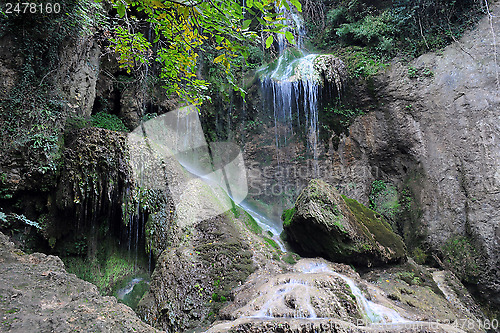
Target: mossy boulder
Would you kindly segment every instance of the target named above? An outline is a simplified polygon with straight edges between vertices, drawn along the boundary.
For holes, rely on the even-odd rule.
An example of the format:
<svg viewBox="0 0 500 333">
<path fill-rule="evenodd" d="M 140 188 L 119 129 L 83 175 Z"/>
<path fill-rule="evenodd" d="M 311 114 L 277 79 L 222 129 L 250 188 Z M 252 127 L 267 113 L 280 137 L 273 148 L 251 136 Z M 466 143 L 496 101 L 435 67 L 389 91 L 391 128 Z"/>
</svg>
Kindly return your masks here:
<svg viewBox="0 0 500 333">
<path fill-rule="evenodd" d="M 390 263 L 397 263 L 406 260 L 406 251 L 402 238 L 393 232 L 389 224 L 377 213 L 367 208 L 355 200 L 342 196 L 331 186 L 319 180 L 312 180 L 299 196 L 294 207 L 283 214 L 284 224 L 284 229 L 287 239 L 297 250 L 305 255 L 314 256 L 321 256 L 336 262 L 345 262 L 360 266 L 384 265 Z"/>
<path fill-rule="evenodd" d="M 240 236 L 233 212 L 227 211 L 220 215 L 197 222 L 186 231 L 179 246 L 166 249 L 158 259 L 155 270 L 151 278 L 150 289 L 139 303 L 137 311 L 142 318 L 151 325 L 169 332 L 189 331 L 201 327 L 207 326 L 217 319 L 219 310 L 233 299 L 232 290 L 243 283 L 255 269 L 250 244 Z M 240 218 L 245 218 L 241 213 Z"/>
</svg>

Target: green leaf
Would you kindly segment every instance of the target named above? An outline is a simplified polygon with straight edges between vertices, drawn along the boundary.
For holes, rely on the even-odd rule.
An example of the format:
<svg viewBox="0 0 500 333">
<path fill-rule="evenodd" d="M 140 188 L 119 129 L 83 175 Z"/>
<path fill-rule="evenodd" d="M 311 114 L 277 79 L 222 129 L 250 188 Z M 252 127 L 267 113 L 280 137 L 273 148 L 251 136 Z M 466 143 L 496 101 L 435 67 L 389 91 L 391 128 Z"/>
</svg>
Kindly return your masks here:
<svg viewBox="0 0 500 333">
<path fill-rule="evenodd" d="M 272 45 L 273 41 L 274 40 L 273 35 L 269 35 L 271 36 L 267 37 L 266 42 L 266 48 L 268 48 Z"/>
<path fill-rule="evenodd" d="M 267 21 L 266 23 L 262 18 L 258 17 L 256 17 L 259 23 L 263 25 L 267 25 Z"/>
<path fill-rule="evenodd" d="M 293 6 L 295 6 L 298 12 L 302 12 L 302 6 L 300 2 L 298 1 L 300 0 L 290 0 L 290 2 L 291 2 Z"/>
<path fill-rule="evenodd" d="M 118 14 L 121 18 L 125 16 L 126 7 L 125 6 L 121 1 L 117 6 L 117 8 L 116 6 L 117 12 Z"/>
<path fill-rule="evenodd" d="M 290 31 L 286 31 L 285 34 L 286 39 L 287 39 L 290 44 L 295 44 L 294 36 L 293 35 Z"/>
<path fill-rule="evenodd" d="M 282 4 L 289 12 L 290 8 L 290 7 L 287 0 L 282 0 Z"/>
<path fill-rule="evenodd" d="M 246 1 L 246 5 L 248 8 L 252 8 L 253 6 L 253 0 L 248 0 Z"/>
<path fill-rule="evenodd" d="M 243 23 L 242 29 L 247 29 L 250 25 L 252 21 L 251 19 L 247 19 L 249 20 L 245 20 Z"/>
</svg>

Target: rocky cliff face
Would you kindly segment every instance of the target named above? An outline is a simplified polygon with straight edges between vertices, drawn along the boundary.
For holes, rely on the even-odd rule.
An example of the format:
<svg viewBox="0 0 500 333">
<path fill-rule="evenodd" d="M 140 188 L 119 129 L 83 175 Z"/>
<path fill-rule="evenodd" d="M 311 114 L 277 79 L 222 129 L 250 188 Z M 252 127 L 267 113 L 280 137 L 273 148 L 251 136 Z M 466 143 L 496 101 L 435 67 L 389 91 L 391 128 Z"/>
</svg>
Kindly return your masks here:
<svg viewBox="0 0 500 333">
<path fill-rule="evenodd" d="M 471 245 L 470 255 L 479 261 L 466 272 L 462 272 L 462 279 L 475 284 L 485 297 L 500 305 L 500 274 L 498 270 L 500 254 L 500 167 L 499 132 L 500 89 L 498 81 L 499 67 L 494 54 L 494 42 L 499 40 L 500 24 L 498 17 L 500 6 L 495 5 L 491 7 L 493 19 L 484 18 L 476 29 L 468 33 L 458 42 L 438 52 L 424 55 L 407 65 L 396 63 L 377 80 L 379 109 L 356 120 L 350 129 L 348 138 L 343 139 L 331 162 L 342 165 L 347 172 L 339 176 L 344 183 L 353 182 L 362 185 L 356 189 L 348 189 L 348 193 L 367 203 L 370 182 L 378 177 L 384 178 L 400 184 L 406 182 L 413 190 L 421 210 L 418 225 L 414 225 L 415 238 L 420 238 L 433 251 L 439 253 L 446 264 L 453 266 L 453 254 L 446 250 L 456 237 L 466 237 Z M 468 251 L 462 247 L 458 251 Z"/>
<path fill-rule="evenodd" d="M 353 87 L 354 95 L 365 114 L 357 118 L 346 133 L 320 142 L 318 162 L 319 176 L 312 172 L 315 161 L 303 154 L 306 149 L 296 130 L 288 139 L 286 146 L 277 150 L 275 146 L 275 136 L 286 130 L 278 126 L 273 132 L 272 114 L 271 121 L 260 124 L 249 123 L 256 128 L 245 141 L 245 152 L 248 163 L 251 195 L 264 202 L 276 202 L 270 211 L 282 204 L 276 198 L 286 197 L 285 207 L 289 209 L 309 179 L 317 177 L 336 187 L 343 194 L 368 206 L 370 202 L 384 205 L 394 229 L 404 238 L 410 255 L 425 253 L 427 259 L 420 260 L 453 269 L 460 278 L 496 304 L 500 304 L 500 212 L 500 178 L 499 121 L 500 99 L 498 49 L 495 45 L 500 39 L 500 6 L 493 2 L 490 8 L 492 17 L 485 16 L 476 27 L 457 42 L 437 52 L 426 54 L 407 64 L 396 61 L 383 73 L 377 76 L 364 87 Z M 381 197 L 373 198 L 374 180 L 392 185 Z"/>
</svg>

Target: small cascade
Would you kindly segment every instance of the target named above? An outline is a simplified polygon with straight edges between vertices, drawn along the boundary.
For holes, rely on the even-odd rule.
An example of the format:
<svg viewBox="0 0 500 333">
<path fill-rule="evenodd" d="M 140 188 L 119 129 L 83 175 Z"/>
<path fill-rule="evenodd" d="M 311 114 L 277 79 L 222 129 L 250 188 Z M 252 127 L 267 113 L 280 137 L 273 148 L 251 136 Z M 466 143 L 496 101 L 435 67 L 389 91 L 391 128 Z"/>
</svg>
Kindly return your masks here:
<svg viewBox="0 0 500 333">
<path fill-rule="evenodd" d="M 367 323 L 380 324 L 391 324 L 409 322 L 394 310 L 366 299 L 354 280 L 331 269 L 326 263 L 322 262 L 303 260 L 296 265 L 297 273 L 284 274 L 267 283 L 259 292 L 258 297 L 248 309 L 254 309 L 254 314 L 247 317 L 258 319 L 287 318 L 308 319 L 312 320 L 329 318 L 321 308 L 321 300 L 325 294 L 318 294 L 318 284 L 323 285 L 329 281 L 336 280 L 332 286 L 343 280 L 356 300 L 357 307 Z"/>
<path fill-rule="evenodd" d="M 277 243 L 280 248 L 281 252 L 287 252 L 286 248 L 283 242 L 279 236 L 283 230 L 283 227 L 281 221 L 276 222 L 271 220 L 262 214 L 258 213 L 248 202 L 244 201 L 238 205 L 243 209 L 252 217 L 263 230 L 272 233 L 273 236 L 270 238 Z"/>
<path fill-rule="evenodd" d="M 307 274 L 322 273 L 328 273 L 338 277 L 345 281 L 345 282 L 350 288 L 353 294 L 356 298 L 356 302 L 368 321 L 372 323 L 396 323 L 407 322 L 408 320 L 404 318 L 394 310 L 373 302 L 367 299 L 353 280 L 341 274 L 334 271 L 324 263 L 309 263 L 309 265 L 304 265 L 300 266 L 300 271 Z"/>
<path fill-rule="evenodd" d="M 120 289 L 116 290 L 113 295 L 121 302 L 135 309 L 139 302 L 142 297 L 149 288 L 150 281 L 148 277 L 144 276 L 134 276 L 123 281 Z"/>
<path fill-rule="evenodd" d="M 284 281 L 276 286 L 275 287 L 274 293 L 251 318 L 273 318 L 282 317 L 302 319 L 316 319 L 317 317 L 309 295 L 309 290 L 311 287 L 308 282 L 296 279 L 290 279 Z M 303 296 L 298 300 L 289 296 L 293 293 Z M 289 310 L 287 311 L 280 311 L 274 312 L 273 309 L 279 309 L 281 308 Z M 293 308 L 293 311 L 288 309 Z"/>
</svg>

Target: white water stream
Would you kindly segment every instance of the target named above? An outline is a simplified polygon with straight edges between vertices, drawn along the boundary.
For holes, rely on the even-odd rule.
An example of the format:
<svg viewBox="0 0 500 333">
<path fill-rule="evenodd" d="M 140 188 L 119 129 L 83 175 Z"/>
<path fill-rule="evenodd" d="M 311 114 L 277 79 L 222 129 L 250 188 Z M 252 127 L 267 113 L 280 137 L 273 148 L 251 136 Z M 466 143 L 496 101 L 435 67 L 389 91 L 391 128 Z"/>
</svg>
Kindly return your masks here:
<svg viewBox="0 0 500 333">
<path fill-rule="evenodd" d="M 314 162 L 313 169 L 314 176 L 318 176 L 318 169 L 317 165 L 318 155 L 319 120 L 318 107 L 322 79 L 314 67 L 314 61 L 318 54 L 308 54 L 303 47 L 304 25 L 303 19 L 299 14 L 292 11 L 284 10 L 286 19 L 285 23 L 292 28 L 296 43 L 295 47 L 289 46 L 282 34 L 277 34 L 279 56 L 275 63 L 261 70 L 261 82 L 265 103 L 264 108 L 271 112 L 274 118 L 275 141 L 278 165 L 287 158 L 281 155 L 280 148 L 285 147 L 290 138 L 294 135 L 294 125 L 298 129 L 302 129 L 306 135 L 307 141 L 307 148 L 305 153 L 312 157 Z M 305 120 L 305 123 L 301 123 L 301 119 Z M 286 182 L 286 178 L 280 181 Z"/>
<path fill-rule="evenodd" d="M 133 278 L 126 286 L 120 289 L 116 292 L 116 297 L 121 300 L 124 300 L 127 295 L 131 293 L 135 286 L 136 285 L 145 279 L 141 278 Z"/>
<path fill-rule="evenodd" d="M 290 316 L 294 318 L 311 319 L 325 319 L 322 317 L 318 316 L 311 301 L 311 293 L 318 288 L 310 283 L 314 281 L 314 274 L 328 274 L 340 278 L 348 285 L 356 299 L 357 306 L 367 323 L 389 324 L 408 322 L 408 320 L 404 318 L 394 310 L 379 304 L 373 302 L 367 299 L 356 284 L 355 281 L 348 277 L 332 270 L 327 264 L 319 262 L 300 262 L 297 266 L 299 273 L 298 277 L 287 280 L 283 283 L 279 283 L 271 289 L 272 293 L 256 313 L 250 317 L 262 319 L 276 318 L 273 309 L 276 309 L 285 304 L 293 293 L 293 298 L 300 297 L 294 305 L 295 311 Z M 300 273 L 305 274 L 304 278 L 300 279 Z M 284 317 L 283 312 L 277 317 Z M 312 280 L 310 275 L 313 275 Z"/>
<path fill-rule="evenodd" d="M 350 288 L 353 294 L 356 298 L 357 303 L 359 307 L 363 312 L 363 313 L 371 323 L 396 323 L 409 321 L 402 317 L 394 310 L 373 302 L 367 299 L 353 280 L 343 275 L 332 270 L 325 263 L 316 263 L 301 268 L 301 272 L 309 274 L 320 273 L 328 273 L 339 277 L 346 282 L 346 283 Z"/>
</svg>

